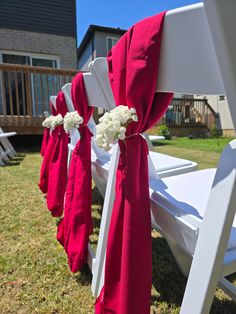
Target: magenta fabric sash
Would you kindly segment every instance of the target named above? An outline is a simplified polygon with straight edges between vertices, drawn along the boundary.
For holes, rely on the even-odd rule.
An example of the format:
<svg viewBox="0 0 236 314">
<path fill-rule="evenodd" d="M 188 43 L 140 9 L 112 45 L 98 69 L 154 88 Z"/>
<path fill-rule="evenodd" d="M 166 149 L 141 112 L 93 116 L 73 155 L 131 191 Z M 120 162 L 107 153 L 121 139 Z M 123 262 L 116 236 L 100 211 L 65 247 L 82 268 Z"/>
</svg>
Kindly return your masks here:
<svg viewBox="0 0 236 314">
<path fill-rule="evenodd" d="M 42 143 L 40 151 L 41 156 L 44 156 L 49 140 L 50 136 L 50 130 L 49 128 L 45 128 L 43 135 Z M 53 115 L 56 115 L 56 112 L 51 101 L 50 100 L 49 105 Z"/>
<path fill-rule="evenodd" d="M 41 156 L 44 156 L 48 142 L 49 142 L 50 134 L 50 128 L 45 128 L 44 131 L 43 136 L 42 143 L 40 151 Z"/>
<path fill-rule="evenodd" d="M 73 150 L 69 171 L 65 202 L 64 217 L 58 227 L 58 231 L 57 238 L 64 248 L 68 256 L 68 263 L 72 272 L 76 272 L 82 268 L 87 260 L 89 236 L 92 232 L 93 227 L 91 214 L 92 194 L 91 157 L 91 137 L 92 135 L 87 126 L 87 124 L 93 112 L 93 108 L 89 107 L 85 87 L 82 73 L 78 73 L 72 82 L 71 95 L 73 103 L 80 116 L 82 116 L 84 120 L 83 125 L 79 127 L 80 139 Z"/>
<path fill-rule="evenodd" d="M 59 217 L 62 215 L 64 206 L 64 199 L 67 181 L 67 166 L 68 150 L 69 136 L 65 131 L 63 125 L 59 125 L 61 126 L 57 126 L 53 135 L 54 146 L 52 152 L 50 160 L 49 169 L 48 184 L 47 197 L 46 197 L 48 209 L 54 217 Z M 64 117 L 67 112 L 67 108 L 63 92 L 61 91 L 57 94 L 56 104 L 58 113 Z"/>
<path fill-rule="evenodd" d="M 38 185 L 42 193 L 46 194 L 47 192 L 48 187 L 49 167 L 51 158 L 55 143 L 55 136 L 56 130 L 51 131 L 51 135 L 49 137 L 48 143 L 44 152 L 44 157 L 41 166 L 40 173 L 40 177 Z M 57 110 L 56 110 L 51 102 L 50 103 L 51 108 L 52 112 L 52 115 L 55 116 L 58 114 Z M 49 132 L 50 134 L 50 129 Z"/>
<path fill-rule="evenodd" d="M 135 108 L 138 116 L 138 122 L 131 122 L 127 129 L 125 141 L 119 141 L 120 149 L 120 156 L 116 179 L 116 194 L 109 231 L 106 256 L 104 288 L 96 302 L 95 309 L 96 314 L 108 313 L 125 314 L 150 314 L 150 308 L 152 273 L 152 254 L 149 188 L 148 165 L 147 157 L 148 149 L 146 142 L 140 134 L 155 124 L 165 112 L 172 98 L 172 94 L 166 93 L 155 93 L 158 74 L 159 59 L 163 24 L 165 13 L 161 13 L 153 17 L 145 19 L 133 26 L 119 41 L 112 49 L 108 56 L 108 61 L 110 81 L 117 106 L 122 105 Z"/>
</svg>

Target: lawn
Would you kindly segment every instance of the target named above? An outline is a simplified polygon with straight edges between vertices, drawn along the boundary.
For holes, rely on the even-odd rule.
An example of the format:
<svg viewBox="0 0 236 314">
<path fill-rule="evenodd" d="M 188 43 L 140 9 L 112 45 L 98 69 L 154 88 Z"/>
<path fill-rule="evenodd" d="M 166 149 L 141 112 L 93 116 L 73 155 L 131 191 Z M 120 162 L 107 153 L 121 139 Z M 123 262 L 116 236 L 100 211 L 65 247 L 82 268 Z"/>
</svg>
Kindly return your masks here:
<svg viewBox="0 0 236 314">
<path fill-rule="evenodd" d="M 0 258 L 0 286 L 1 292 L 0 313 L 44 313 L 92 314 L 95 300 L 91 293 L 91 274 L 87 267 L 81 272 L 73 275 L 68 269 L 66 257 L 62 248 L 55 239 L 56 227 L 56 222 L 47 211 L 44 197 L 39 191 L 37 185 L 41 156 L 37 153 L 27 153 L 23 161 L 18 165 L 8 166 L 0 168 L 0 213 L 1 217 L 0 232 L 1 253 Z M 171 314 L 178 313 L 184 291 L 186 280 L 178 268 L 165 240 L 157 232 L 153 231 L 153 286 L 151 300 L 151 314 Z M 198 162 L 200 168 L 213 167 L 217 164 L 221 149 L 229 139 L 221 139 L 214 143 L 210 140 L 199 140 L 179 139 L 177 140 L 159 142 L 154 148 L 161 152 L 190 159 Z M 210 314 L 224 314 L 236 313 L 236 305 L 218 289 Z M 94 234 L 91 238 L 92 244 L 96 246 L 97 237 L 101 214 L 101 199 L 94 188 L 93 198 Z"/>
</svg>

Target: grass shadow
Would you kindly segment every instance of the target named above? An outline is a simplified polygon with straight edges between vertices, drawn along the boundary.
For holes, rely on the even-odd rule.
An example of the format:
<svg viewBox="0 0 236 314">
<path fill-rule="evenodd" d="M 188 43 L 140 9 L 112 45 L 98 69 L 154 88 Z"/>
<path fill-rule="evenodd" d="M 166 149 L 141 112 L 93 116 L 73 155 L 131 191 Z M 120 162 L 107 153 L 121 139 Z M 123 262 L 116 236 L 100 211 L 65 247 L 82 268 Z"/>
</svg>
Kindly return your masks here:
<svg viewBox="0 0 236 314">
<path fill-rule="evenodd" d="M 210 312 L 210 314 L 235 314 L 236 312 L 236 303 L 229 299 L 220 299 L 216 297 L 214 297 Z"/>
<path fill-rule="evenodd" d="M 12 166 L 16 166 L 20 165 L 20 164 L 24 159 L 26 155 L 24 154 L 16 154 L 13 158 L 7 161 L 5 161 L 5 165 L 3 166 L 7 167 Z"/>
<path fill-rule="evenodd" d="M 168 142 L 158 141 L 152 141 L 152 145 L 155 147 L 156 147 L 160 146 L 158 147 L 165 146 L 169 145 L 169 143 Z"/>
<path fill-rule="evenodd" d="M 168 303 L 176 306 L 180 306 L 182 301 L 183 296 L 186 283 L 186 279 L 180 270 L 171 252 L 165 239 L 161 237 L 156 237 L 152 239 L 153 253 L 153 278 L 152 283 L 158 294 L 158 296 L 152 296 L 152 303 L 156 304 L 156 302 L 162 302 L 164 301 Z"/>
<path fill-rule="evenodd" d="M 93 228 L 95 229 L 99 229 L 100 227 L 101 221 L 101 217 L 99 217 L 96 215 L 97 216 L 93 216 Z"/>
<path fill-rule="evenodd" d="M 82 284 L 84 286 L 89 286 L 91 285 L 92 277 L 92 276 L 89 266 L 86 264 L 81 270 L 81 271 L 77 273 L 79 274 L 76 274 L 75 279 L 77 283 L 77 284 L 81 285 Z"/>
<path fill-rule="evenodd" d="M 96 205 L 97 207 L 97 205 L 102 207 L 104 201 L 99 191 L 95 185 L 92 190 L 92 203 Z"/>
<path fill-rule="evenodd" d="M 153 285 L 157 293 L 152 293 L 152 305 L 156 305 L 161 302 L 166 302 L 174 308 L 177 307 L 181 307 L 183 297 L 187 281 L 187 278 L 183 275 L 178 266 L 171 252 L 165 239 L 161 237 L 156 237 L 152 239 L 153 251 Z M 209 314 L 232 314 L 236 313 L 236 303 L 225 296 L 221 290 L 218 290 L 213 300 L 212 306 Z M 234 281 L 236 278 L 236 273 L 226 278 L 230 279 L 230 281 Z"/>
</svg>

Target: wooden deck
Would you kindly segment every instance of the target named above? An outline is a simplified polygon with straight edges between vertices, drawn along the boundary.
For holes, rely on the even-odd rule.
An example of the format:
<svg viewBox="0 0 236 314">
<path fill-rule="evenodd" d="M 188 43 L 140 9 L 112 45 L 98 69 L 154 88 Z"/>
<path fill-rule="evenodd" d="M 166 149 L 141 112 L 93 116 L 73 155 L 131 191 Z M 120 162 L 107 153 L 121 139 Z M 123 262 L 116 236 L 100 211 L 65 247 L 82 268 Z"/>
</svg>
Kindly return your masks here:
<svg viewBox="0 0 236 314">
<path fill-rule="evenodd" d="M 174 98 L 171 103 L 169 107 L 162 120 L 162 124 L 163 123 L 170 127 L 181 128 L 199 128 L 204 127 L 207 129 L 212 129 L 217 123 L 217 115 L 215 111 L 211 107 L 208 103 L 207 99 L 182 98 Z"/>
<path fill-rule="evenodd" d="M 49 103 L 49 97 L 52 95 L 57 95 L 60 89 L 65 83 L 70 82 L 77 72 L 76 70 L 64 69 L 58 69 L 32 66 L 5 64 L 0 64 L 0 126 L 6 131 L 15 131 L 19 134 L 42 134 L 43 130 L 42 125 L 44 111 L 50 112 Z"/>
<path fill-rule="evenodd" d="M 59 69 L 31 66 L 7 64 L 0 64 L 0 126 L 6 131 L 15 131 L 19 134 L 43 134 L 42 122 L 45 110 L 50 112 L 49 103 L 49 96 L 56 95 L 64 84 L 71 81 L 77 72 L 77 70 Z M 171 127 L 179 128 L 200 127 L 205 127 L 210 130 L 216 123 L 217 115 L 209 105 L 206 99 L 182 98 L 174 98 L 161 122 Z"/>
</svg>

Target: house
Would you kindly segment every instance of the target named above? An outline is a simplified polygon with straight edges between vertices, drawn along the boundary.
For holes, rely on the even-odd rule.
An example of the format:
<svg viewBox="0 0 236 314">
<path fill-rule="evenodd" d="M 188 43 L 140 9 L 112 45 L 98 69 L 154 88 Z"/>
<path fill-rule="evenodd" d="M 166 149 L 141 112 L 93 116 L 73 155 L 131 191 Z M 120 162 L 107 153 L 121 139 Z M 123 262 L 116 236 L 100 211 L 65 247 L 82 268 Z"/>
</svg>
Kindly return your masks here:
<svg viewBox="0 0 236 314">
<path fill-rule="evenodd" d="M 120 38 L 120 37 L 127 31 L 119 28 L 114 28 L 95 25 L 90 25 L 78 49 L 78 69 L 82 71 L 88 71 L 88 64 L 93 60 L 98 57 L 105 57 L 110 49 L 115 45 Z"/>
<path fill-rule="evenodd" d="M 39 0 L 32 1 L 28 0 L 2 0 L 0 14 L 0 125 L 6 130 L 15 130 L 19 133 L 29 134 L 42 132 L 41 123 L 44 111 L 48 110 L 48 104 L 49 96 L 57 93 L 63 83 L 71 80 L 72 76 L 76 73 L 77 63 L 76 5 L 76 0 Z"/>
<path fill-rule="evenodd" d="M 220 96 L 214 95 L 195 95 L 196 99 L 200 98 L 198 97 L 207 99 L 210 105 L 218 115 L 217 127 L 222 131 L 223 135 L 228 136 L 233 136 L 233 138 L 236 134 L 236 130 L 234 128 L 227 100 L 225 95 L 218 95 Z"/>
<path fill-rule="evenodd" d="M 194 136 L 205 136 L 214 125 L 216 124 L 217 116 L 215 112 L 211 107 L 205 98 L 195 99 L 193 95 L 188 95 L 176 94 L 166 113 L 162 120 L 159 122 L 166 124 L 169 128 L 172 135 L 182 136 L 186 136 L 191 133 Z M 117 42 L 126 31 L 119 28 L 106 27 L 95 25 L 90 25 L 78 49 L 78 69 L 84 71 L 88 71 L 88 64 L 97 57 L 106 57 L 108 52 Z M 103 109 L 95 109 L 94 117 L 96 121 L 103 113 Z"/>
</svg>

